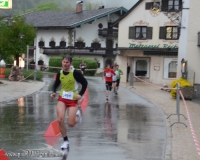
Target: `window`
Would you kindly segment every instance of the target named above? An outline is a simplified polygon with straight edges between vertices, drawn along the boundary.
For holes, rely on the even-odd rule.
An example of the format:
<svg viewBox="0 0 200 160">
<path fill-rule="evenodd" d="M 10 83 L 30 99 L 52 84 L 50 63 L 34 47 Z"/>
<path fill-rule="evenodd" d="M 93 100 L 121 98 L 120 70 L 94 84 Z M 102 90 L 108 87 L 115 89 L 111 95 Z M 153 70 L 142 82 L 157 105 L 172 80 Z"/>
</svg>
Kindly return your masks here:
<svg viewBox="0 0 200 160">
<path fill-rule="evenodd" d="M 136 26 L 132 27 L 129 27 L 129 39 L 152 39 L 152 27 L 142 26 Z"/>
<path fill-rule="evenodd" d="M 49 44 L 49 46 L 53 48 L 54 46 L 55 48 L 55 42 L 54 41 L 50 41 Z"/>
<path fill-rule="evenodd" d="M 60 41 L 60 47 L 66 47 L 66 42 L 64 41 Z"/>
<path fill-rule="evenodd" d="M 168 3 L 168 10 L 179 10 L 180 8 L 179 9 L 180 3 L 179 5 L 179 0 L 169 0 Z"/>
<path fill-rule="evenodd" d="M 176 78 L 177 72 L 177 58 L 165 58 L 164 61 L 164 78 Z"/>
<path fill-rule="evenodd" d="M 39 43 L 38 41 L 38 46 L 41 48 L 45 46 L 45 45 L 44 41 L 40 41 Z"/>
<path fill-rule="evenodd" d="M 146 34 L 147 30 L 146 32 L 147 28 L 145 27 L 136 27 L 136 39 L 146 39 Z"/>
<path fill-rule="evenodd" d="M 179 39 L 179 37 L 180 29 L 176 26 L 168 26 L 166 27 L 160 27 L 160 31 L 159 36 L 160 39 L 165 39 L 172 40 Z"/>
<path fill-rule="evenodd" d="M 170 11 L 168 12 L 173 11 L 180 11 L 182 7 L 182 0 L 162 0 L 162 11 Z"/>
<path fill-rule="evenodd" d="M 178 28 L 176 27 L 166 27 L 166 39 L 178 39 Z"/>
<path fill-rule="evenodd" d="M 168 66 L 168 78 L 176 78 L 177 62 L 178 61 L 171 61 Z"/>
</svg>

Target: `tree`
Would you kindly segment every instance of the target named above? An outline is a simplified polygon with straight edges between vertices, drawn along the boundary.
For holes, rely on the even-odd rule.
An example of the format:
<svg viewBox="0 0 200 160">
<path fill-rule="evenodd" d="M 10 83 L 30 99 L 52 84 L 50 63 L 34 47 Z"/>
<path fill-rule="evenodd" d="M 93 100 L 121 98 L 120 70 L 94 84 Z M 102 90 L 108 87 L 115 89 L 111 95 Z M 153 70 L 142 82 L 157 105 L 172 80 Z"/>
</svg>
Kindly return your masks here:
<svg viewBox="0 0 200 160">
<path fill-rule="evenodd" d="M 24 12 L 20 12 L 19 11 L 18 16 L 23 15 L 27 13 L 33 12 L 44 11 L 60 11 L 61 9 L 57 3 L 53 2 L 50 2 L 46 3 L 42 2 L 38 4 L 35 8 L 29 9 L 28 9 Z"/>
<path fill-rule="evenodd" d="M 17 17 L 13 18 L 13 22 L 14 21 L 13 25 L 9 27 L 5 22 L 0 24 L 0 51 L 4 52 L 6 55 L 10 56 L 10 55 L 14 56 L 16 60 L 16 63 L 19 67 L 19 56 L 21 56 L 21 54 L 26 52 L 27 45 L 32 45 L 36 36 L 36 29 L 31 25 L 26 24 L 26 22 L 24 18 L 20 17 Z M 20 39 L 20 34 L 24 34 L 23 39 Z"/>
</svg>

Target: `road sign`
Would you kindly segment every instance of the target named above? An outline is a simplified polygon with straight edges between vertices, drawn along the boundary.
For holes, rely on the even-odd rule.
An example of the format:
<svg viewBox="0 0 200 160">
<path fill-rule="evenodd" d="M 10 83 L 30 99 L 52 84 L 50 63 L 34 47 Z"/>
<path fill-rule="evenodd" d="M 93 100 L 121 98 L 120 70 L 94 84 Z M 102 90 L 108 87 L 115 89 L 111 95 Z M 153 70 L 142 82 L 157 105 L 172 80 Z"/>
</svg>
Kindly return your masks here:
<svg viewBox="0 0 200 160">
<path fill-rule="evenodd" d="M 0 9 L 12 9 L 12 0 L 0 0 Z"/>
</svg>

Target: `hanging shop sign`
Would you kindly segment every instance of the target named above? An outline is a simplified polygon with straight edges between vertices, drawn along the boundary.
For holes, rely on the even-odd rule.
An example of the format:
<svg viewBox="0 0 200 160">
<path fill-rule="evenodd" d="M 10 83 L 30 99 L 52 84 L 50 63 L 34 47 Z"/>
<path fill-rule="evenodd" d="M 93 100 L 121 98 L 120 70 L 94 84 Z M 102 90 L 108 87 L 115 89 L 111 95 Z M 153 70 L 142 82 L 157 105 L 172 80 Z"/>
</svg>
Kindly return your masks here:
<svg viewBox="0 0 200 160">
<path fill-rule="evenodd" d="M 12 9 L 12 0 L 0 0 L 0 9 Z"/>
<path fill-rule="evenodd" d="M 129 48 L 142 49 L 158 49 L 162 48 L 167 49 L 178 49 L 178 47 L 179 46 L 175 45 L 162 44 L 161 46 L 161 44 L 155 45 L 148 45 L 138 44 L 128 43 L 130 44 L 129 47 Z"/>
</svg>

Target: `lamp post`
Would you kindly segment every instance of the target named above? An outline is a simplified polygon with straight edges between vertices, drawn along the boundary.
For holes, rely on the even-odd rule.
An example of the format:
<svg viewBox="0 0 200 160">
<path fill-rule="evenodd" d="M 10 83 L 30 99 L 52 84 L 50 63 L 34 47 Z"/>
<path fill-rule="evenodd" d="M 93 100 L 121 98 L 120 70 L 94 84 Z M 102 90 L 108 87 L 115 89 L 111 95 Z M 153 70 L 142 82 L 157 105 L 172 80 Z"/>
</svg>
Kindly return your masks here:
<svg viewBox="0 0 200 160">
<path fill-rule="evenodd" d="M 187 78 L 187 61 L 184 60 L 184 57 L 181 61 L 181 68 L 182 78 L 188 79 Z"/>
<path fill-rule="evenodd" d="M 25 35 L 21 34 L 19 35 L 20 39 L 20 51 L 21 49 L 20 53 L 20 57 L 22 54 L 22 40 L 24 36 Z M 17 66 L 19 66 L 19 60 L 17 60 Z M 16 58 L 19 59 L 19 56 Z"/>
<path fill-rule="evenodd" d="M 18 36 L 20 37 L 20 41 L 21 47 L 20 46 L 21 52 L 22 55 L 22 40 L 24 36 L 25 35 L 21 34 Z"/>
</svg>

